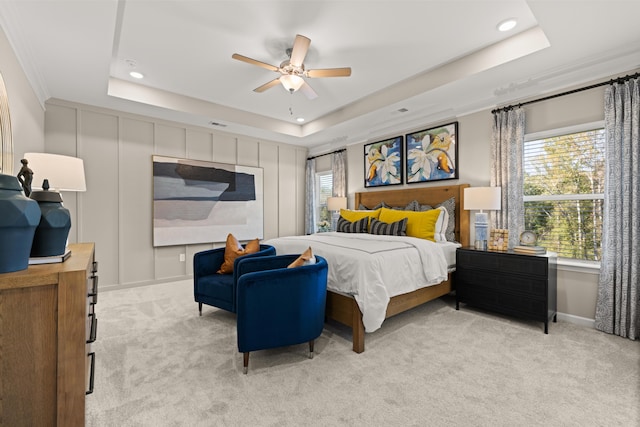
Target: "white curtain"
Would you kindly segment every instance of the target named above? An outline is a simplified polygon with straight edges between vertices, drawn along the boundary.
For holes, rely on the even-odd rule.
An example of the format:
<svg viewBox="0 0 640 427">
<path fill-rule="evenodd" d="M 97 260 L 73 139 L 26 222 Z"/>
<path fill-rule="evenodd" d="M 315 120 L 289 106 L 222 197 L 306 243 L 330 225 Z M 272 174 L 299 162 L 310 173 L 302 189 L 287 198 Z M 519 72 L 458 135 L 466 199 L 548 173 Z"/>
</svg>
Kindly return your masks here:
<svg viewBox="0 0 640 427">
<path fill-rule="evenodd" d="M 306 173 L 305 210 L 305 234 L 313 234 L 316 230 L 316 218 L 315 199 L 316 201 L 315 192 L 316 187 L 315 178 L 316 172 L 315 159 L 307 159 L 305 173 Z"/>
<path fill-rule="evenodd" d="M 332 153 L 332 184 L 333 182 L 332 195 L 335 197 L 346 197 L 346 150 L 342 150 Z"/>
<path fill-rule="evenodd" d="M 509 229 L 509 248 L 518 244 L 520 234 L 524 228 L 523 181 L 523 151 L 525 127 L 525 114 L 522 108 L 515 109 L 503 110 L 494 113 L 493 122 L 493 133 L 491 145 L 491 153 L 492 157 L 490 185 L 501 187 L 501 211 L 491 212 L 491 228 Z"/>
<path fill-rule="evenodd" d="M 640 337 L 640 278 L 638 274 L 640 266 L 640 101 L 639 80 L 635 78 L 608 86 L 605 91 L 606 173 L 602 246 L 602 255 L 595 321 L 595 329 L 635 340 Z"/>
</svg>

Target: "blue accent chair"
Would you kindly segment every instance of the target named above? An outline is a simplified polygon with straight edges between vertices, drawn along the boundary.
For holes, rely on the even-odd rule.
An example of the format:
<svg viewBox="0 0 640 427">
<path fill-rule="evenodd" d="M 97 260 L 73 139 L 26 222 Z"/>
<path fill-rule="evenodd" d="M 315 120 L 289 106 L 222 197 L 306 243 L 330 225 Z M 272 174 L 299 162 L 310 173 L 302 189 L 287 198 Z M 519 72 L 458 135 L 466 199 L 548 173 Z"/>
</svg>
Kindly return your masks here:
<svg viewBox="0 0 640 427">
<path fill-rule="evenodd" d="M 293 268 L 286 267 L 299 256 L 295 255 L 279 255 L 239 260 L 236 266 L 239 276 L 237 284 L 237 340 L 239 352 L 244 353 L 244 374 L 248 371 L 249 353 L 254 351 L 309 342 L 309 357 L 313 358 L 314 341 L 321 335 L 324 325 L 328 266 L 325 258 L 315 255 L 316 263 Z"/>
<path fill-rule="evenodd" d="M 238 277 L 237 265 L 240 260 L 244 259 L 275 255 L 276 252 L 273 246 L 261 244 L 258 252 L 241 256 L 234 261 L 234 272 L 231 274 L 218 274 L 217 272 L 224 261 L 224 254 L 225 248 L 218 248 L 199 252 L 194 255 L 193 259 L 194 281 L 194 300 L 198 302 L 199 314 L 202 317 L 202 304 L 210 305 L 235 313 L 236 311 L 236 285 Z"/>
</svg>

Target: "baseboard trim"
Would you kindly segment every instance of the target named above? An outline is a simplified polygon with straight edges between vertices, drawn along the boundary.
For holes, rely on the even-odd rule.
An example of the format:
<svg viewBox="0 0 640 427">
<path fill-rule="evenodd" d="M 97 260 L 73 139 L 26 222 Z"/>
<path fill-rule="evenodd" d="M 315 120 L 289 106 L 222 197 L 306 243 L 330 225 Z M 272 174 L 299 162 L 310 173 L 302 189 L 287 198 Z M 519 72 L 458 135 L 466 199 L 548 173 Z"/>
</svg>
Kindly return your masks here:
<svg viewBox="0 0 640 427">
<path fill-rule="evenodd" d="M 109 285 L 105 286 L 100 286 L 99 289 L 100 292 L 106 292 L 127 289 L 140 287 L 173 282 L 192 281 L 194 277 L 190 276 L 180 276 L 180 277 L 152 280 L 122 284 Z"/>
<path fill-rule="evenodd" d="M 595 328 L 595 319 L 591 319 L 573 315 L 564 313 L 557 312 L 557 320 L 564 321 L 582 326 L 591 328 Z"/>
</svg>

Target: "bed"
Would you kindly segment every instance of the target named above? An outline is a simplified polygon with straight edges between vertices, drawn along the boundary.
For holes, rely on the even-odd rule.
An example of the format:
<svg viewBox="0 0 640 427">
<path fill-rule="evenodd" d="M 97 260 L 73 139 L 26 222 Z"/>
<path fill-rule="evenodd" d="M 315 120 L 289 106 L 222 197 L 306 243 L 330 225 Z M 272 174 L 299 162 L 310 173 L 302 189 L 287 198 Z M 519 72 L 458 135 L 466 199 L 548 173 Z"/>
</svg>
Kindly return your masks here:
<svg viewBox="0 0 640 427">
<path fill-rule="evenodd" d="M 330 288 L 327 294 L 326 317 L 352 328 L 353 351 L 360 353 L 364 351 L 365 325 L 368 333 L 378 328 L 385 319 L 447 294 L 453 290 L 451 275 L 451 259 L 455 260 L 455 246 L 443 252 L 439 248 L 431 254 L 432 247 L 444 244 L 412 238 L 386 237 L 367 235 L 352 235 L 348 233 L 320 233 L 312 236 L 296 236 L 271 239 L 264 243 L 274 245 L 279 254 L 297 252 L 309 245 L 313 246 L 316 253 L 329 259 L 337 254 L 334 249 L 344 246 L 347 253 L 340 252 L 340 257 L 348 257 L 362 274 L 350 274 L 344 268 L 334 269 L 330 283 L 344 282 L 339 286 L 354 287 L 351 293 Z M 461 208 L 463 200 L 463 190 L 468 184 L 360 192 L 355 194 L 355 207 L 374 207 L 382 203 L 391 207 L 404 207 L 414 200 L 423 205 L 435 206 L 453 197 L 456 201 L 455 208 L 455 240 L 465 247 L 469 244 L 469 213 Z M 408 269 L 415 263 L 408 259 L 402 268 L 393 264 L 385 269 L 393 278 L 378 277 L 372 278 L 368 276 L 367 262 L 376 263 L 385 262 L 380 255 L 391 250 L 406 251 L 406 256 L 417 256 L 424 260 L 435 259 L 448 252 L 446 267 L 427 274 L 422 271 L 413 271 L 413 281 L 402 275 L 402 280 L 396 280 L 401 269 Z M 363 280 L 366 285 L 384 282 L 392 289 L 381 289 L 379 293 L 363 299 L 363 293 L 358 294 L 355 287 L 362 286 Z M 364 316 L 360 306 L 366 307 Z"/>
</svg>

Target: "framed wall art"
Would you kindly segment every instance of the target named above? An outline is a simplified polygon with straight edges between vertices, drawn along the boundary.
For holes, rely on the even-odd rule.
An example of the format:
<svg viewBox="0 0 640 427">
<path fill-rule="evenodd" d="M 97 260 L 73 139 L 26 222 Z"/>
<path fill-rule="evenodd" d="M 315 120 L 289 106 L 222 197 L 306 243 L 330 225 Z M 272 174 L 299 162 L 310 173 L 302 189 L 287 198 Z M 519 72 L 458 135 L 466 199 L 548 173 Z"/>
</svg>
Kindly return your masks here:
<svg viewBox="0 0 640 427">
<path fill-rule="evenodd" d="M 364 145 L 364 178 L 365 188 L 380 186 L 384 186 L 402 184 L 402 168 L 403 164 L 402 157 L 402 136 L 398 136 L 393 138 Z"/>
<path fill-rule="evenodd" d="M 406 135 L 406 163 L 405 167 L 406 175 L 405 182 L 412 183 L 428 182 L 458 178 L 458 121 L 448 124 L 412 133 Z"/>
<path fill-rule="evenodd" d="M 263 168 L 159 156 L 153 155 L 152 159 L 153 163 L 153 243 L 154 247 L 175 245 L 220 242 L 224 242 L 230 232 L 239 240 L 263 239 Z"/>
</svg>

